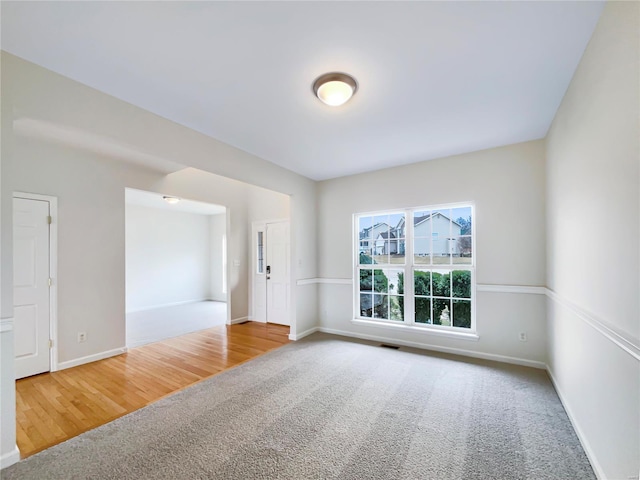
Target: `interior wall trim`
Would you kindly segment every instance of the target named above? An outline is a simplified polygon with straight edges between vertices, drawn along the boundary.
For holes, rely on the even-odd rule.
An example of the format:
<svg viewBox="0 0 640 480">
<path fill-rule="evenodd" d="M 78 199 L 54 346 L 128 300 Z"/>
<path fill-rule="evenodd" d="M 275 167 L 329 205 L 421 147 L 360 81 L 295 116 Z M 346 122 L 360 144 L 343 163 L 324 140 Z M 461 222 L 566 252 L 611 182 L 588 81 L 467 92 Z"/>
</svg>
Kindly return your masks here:
<svg viewBox="0 0 640 480">
<path fill-rule="evenodd" d="M 501 293 L 515 293 L 532 294 L 545 295 L 546 291 L 545 287 L 541 286 L 511 285 L 483 284 L 476 284 L 477 291 Z M 297 285 L 322 284 L 347 285 L 352 285 L 354 281 L 350 278 L 329 278 L 317 277 L 315 278 L 301 279 L 297 281 Z"/>
<path fill-rule="evenodd" d="M 293 341 L 297 341 L 320 330 L 320 327 L 313 327 L 299 334 L 289 334 L 289 339 Z"/>
<path fill-rule="evenodd" d="M 589 325 L 606 338 L 640 362 L 640 340 L 630 337 L 623 333 L 617 331 L 606 322 L 590 312 L 585 310 L 569 300 L 550 289 L 546 288 L 546 295 L 551 300 L 570 311 L 578 318 Z"/>
<path fill-rule="evenodd" d="M 3 469 L 12 465 L 20 461 L 20 452 L 17 445 L 10 451 L 0 456 L 0 469 Z"/>
<path fill-rule="evenodd" d="M 564 394 L 552 370 L 547 364 L 546 369 L 555 390 L 565 410 L 570 421 L 596 475 L 599 480 L 606 479 L 604 472 L 587 438 L 579 424 L 575 415 L 568 401 L 568 399 Z"/>
<path fill-rule="evenodd" d="M 365 340 L 409 347 L 438 352 L 458 355 L 519 365 L 545 370 L 547 365 L 544 362 L 489 353 L 430 344 L 424 343 L 401 340 L 396 338 L 345 331 L 323 327 L 319 327 L 317 331 L 335 335 L 361 339 Z"/>
<path fill-rule="evenodd" d="M 14 321 L 12 317 L 8 317 L 0 320 L 0 332 L 8 332 L 13 330 L 14 325 Z"/>
<path fill-rule="evenodd" d="M 580 319 L 592 327 L 599 333 L 639 361 L 640 361 L 640 340 L 618 331 L 605 321 L 601 319 L 545 286 L 513 285 L 489 284 L 476 284 L 476 288 L 478 292 L 498 293 L 507 294 L 524 294 L 543 295 L 570 311 Z M 352 285 L 353 281 L 349 278 L 328 278 L 318 277 L 308 279 L 298 280 L 297 285 L 320 284 L 347 285 Z"/>
<path fill-rule="evenodd" d="M 245 322 L 249 320 L 249 317 L 247 316 L 242 316 L 244 317 L 240 317 L 233 319 L 230 320 L 230 324 L 237 324 Z M 267 322 L 263 322 L 261 323 L 265 323 Z"/>
<path fill-rule="evenodd" d="M 353 281 L 349 278 L 325 278 L 317 277 L 315 278 L 303 279 L 297 280 L 296 285 L 301 286 L 301 285 L 318 284 L 331 284 L 348 285 L 352 285 Z"/>
<path fill-rule="evenodd" d="M 119 355 L 127 352 L 127 347 L 118 348 L 82 357 L 68 361 L 58 363 L 58 370 L 66 369 L 104 359 Z"/>
<path fill-rule="evenodd" d="M 480 292 L 509 293 L 521 294 L 525 294 L 546 295 L 546 288 L 542 286 L 511 285 L 485 284 L 476 284 L 476 290 Z"/>
<path fill-rule="evenodd" d="M 154 305 L 137 308 L 126 310 L 126 314 L 134 313 L 162 308 L 184 305 L 194 303 L 204 302 L 209 301 L 218 301 L 208 297 L 187 300 Z M 222 300 L 222 302 L 226 302 L 226 300 Z"/>
</svg>

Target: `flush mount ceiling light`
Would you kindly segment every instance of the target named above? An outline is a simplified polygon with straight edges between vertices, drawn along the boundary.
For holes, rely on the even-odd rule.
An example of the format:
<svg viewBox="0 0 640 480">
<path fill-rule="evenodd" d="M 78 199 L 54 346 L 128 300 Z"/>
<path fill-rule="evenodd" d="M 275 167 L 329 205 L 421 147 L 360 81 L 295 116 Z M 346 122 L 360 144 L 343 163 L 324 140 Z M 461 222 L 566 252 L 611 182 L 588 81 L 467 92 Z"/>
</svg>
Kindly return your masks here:
<svg viewBox="0 0 640 480">
<path fill-rule="evenodd" d="M 171 204 L 175 204 L 179 202 L 181 198 L 169 196 L 164 196 L 162 197 L 167 203 Z"/>
<path fill-rule="evenodd" d="M 344 73 L 336 72 L 331 72 L 320 76 L 313 82 L 313 90 L 315 95 L 324 103 L 331 106 L 340 106 L 347 102 L 357 91 L 358 85 L 355 79 L 351 76 Z"/>
</svg>

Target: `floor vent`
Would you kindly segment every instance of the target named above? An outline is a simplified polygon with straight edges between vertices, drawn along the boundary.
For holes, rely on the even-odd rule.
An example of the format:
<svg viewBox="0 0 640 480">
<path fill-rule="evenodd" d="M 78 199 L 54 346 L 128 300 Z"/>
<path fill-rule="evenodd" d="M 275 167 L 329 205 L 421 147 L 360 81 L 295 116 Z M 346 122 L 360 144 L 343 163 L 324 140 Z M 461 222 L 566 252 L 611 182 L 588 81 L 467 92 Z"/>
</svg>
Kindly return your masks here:
<svg viewBox="0 0 640 480">
<path fill-rule="evenodd" d="M 249 323 L 249 320 L 247 320 L 237 323 L 237 325 L 241 325 Z"/>
<path fill-rule="evenodd" d="M 381 347 L 397 350 L 401 347 L 397 346 L 386 344 L 380 344 Z"/>
</svg>

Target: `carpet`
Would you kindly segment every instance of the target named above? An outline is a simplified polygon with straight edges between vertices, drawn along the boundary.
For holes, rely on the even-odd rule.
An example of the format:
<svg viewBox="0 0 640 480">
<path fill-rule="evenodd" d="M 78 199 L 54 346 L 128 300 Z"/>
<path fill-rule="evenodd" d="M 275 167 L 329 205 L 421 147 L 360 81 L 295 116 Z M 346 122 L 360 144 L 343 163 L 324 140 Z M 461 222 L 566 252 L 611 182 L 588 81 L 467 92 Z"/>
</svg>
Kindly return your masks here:
<svg viewBox="0 0 640 480">
<path fill-rule="evenodd" d="M 398 350 L 318 333 L 211 378 L 106 425 L 44 451 L 2 471 L 2 479 L 365 479 L 594 479 L 595 475 L 545 371 L 421 351 L 403 347 Z"/>
</svg>

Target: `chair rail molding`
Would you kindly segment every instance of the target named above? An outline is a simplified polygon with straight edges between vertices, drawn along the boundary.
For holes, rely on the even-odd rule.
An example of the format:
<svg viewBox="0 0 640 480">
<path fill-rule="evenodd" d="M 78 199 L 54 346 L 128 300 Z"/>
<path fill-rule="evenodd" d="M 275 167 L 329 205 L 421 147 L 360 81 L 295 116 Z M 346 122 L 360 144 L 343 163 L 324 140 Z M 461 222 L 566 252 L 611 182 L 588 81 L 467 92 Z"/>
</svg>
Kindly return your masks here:
<svg viewBox="0 0 640 480">
<path fill-rule="evenodd" d="M 618 331 L 604 320 L 600 319 L 594 314 L 585 310 L 570 300 L 549 289 L 545 287 L 547 298 L 570 311 L 578 318 L 589 325 L 606 338 L 640 362 L 640 340 L 629 336 L 626 334 Z"/>
<path fill-rule="evenodd" d="M 315 277 L 317 278 L 301 279 L 296 281 L 298 286 L 302 285 L 317 284 L 331 284 L 348 285 L 352 285 L 353 283 L 352 279 L 348 278 L 333 278 Z"/>
<path fill-rule="evenodd" d="M 482 292 L 505 293 L 524 294 L 546 295 L 546 288 L 543 286 L 512 285 L 486 284 L 478 284 L 476 286 L 477 291 Z"/>
<path fill-rule="evenodd" d="M 476 291 L 485 293 L 541 295 L 569 310 L 579 318 L 609 340 L 640 362 L 640 340 L 618 331 L 604 320 L 589 312 L 546 286 L 489 284 L 476 283 Z M 323 284 L 334 285 L 353 285 L 353 279 L 347 278 L 316 277 L 307 279 L 301 279 L 297 281 L 297 285 Z"/>
</svg>

